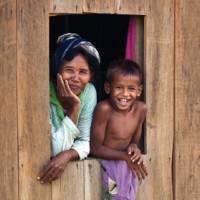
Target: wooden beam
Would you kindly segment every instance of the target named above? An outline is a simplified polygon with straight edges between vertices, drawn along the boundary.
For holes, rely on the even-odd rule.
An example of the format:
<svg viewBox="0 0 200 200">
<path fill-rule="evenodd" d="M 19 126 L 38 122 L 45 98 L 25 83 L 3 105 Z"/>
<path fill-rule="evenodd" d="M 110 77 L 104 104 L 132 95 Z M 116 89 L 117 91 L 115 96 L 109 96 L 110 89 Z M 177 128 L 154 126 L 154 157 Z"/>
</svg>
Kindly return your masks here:
<svg viewBox="0 0 200 200">
<path fill-rule="evenodd" d="M 58 14 L 75 14 L 82 13 L 83 1 L 84 0 L 49 0 L 50 8 L 49 12 L 52 14 L 50 15 L 55 14 L 53 15 Z"/>
<path fill-rule="evenodd" d="M 64 172 L 60 178 L 52 183 L 52 200 L 69 200 L 73 199 L 80 200 L 100 200 L 102 199 L 101 192 L 101 180 L 100 165 L 98 161 L 94 159 L 89 158 L 87 159 L 82 161 L 70 162 L 67 166 Z"/>
<path fill-rule="evenodd" d="M 83 162 L 85 161 L 75 161 L 77 162 L 72 162 L 68 163 L 67 167 L 66 167 L 64 172 L 60 178 L 52 183 L 52 200 L 84 200 L 84 166 Z"/>
<path fill-rule="evenodd" d="M 0 171 L 0 191 L 1 199 L 12 200 L 18 200 L 18 158 L 17 129 L 17 88 L 16 81 L 17 83 L 16 60 L 16 1 L 12 0 L 2 0 L 0 4 L 0 95 L 0 135 L 0 150 L 1 154 Z"/>
<path fill-rule="evenodd" d="M 19 163 L 19 199 L 40 200 L 51 200 L 51 185 L 40 185 L 36 179 L 38 172 L 50 157 L 49 116 L 48 110 L 49 92 L 49 71 L 48 54 L 49 50 L 48 39 L 49 32 L 48 23 L 49 25 L 48 16 L 48 6 L 45 0 L 36 1 L 32 0 L 28 1 L 24 0 L 19 0 L 17 3 L 17 89 L 18 111 L 18 117 Z"/>
<path fill-rule="evenodd" d="M 92 13 L 107 14 L 119 14 L 140 15 L 146 15 L 148 10 L 148 0 L 126 0 L 120 1 L 122 0 L 106 0 L 102 1 L 98 0 L 74 0 L 76 1 L 70 0 L 51 0 L 49 1 L 50 5 L 50 11 L 51 15 L 70 14 Z"/>
<path fill-rule="evenodd" d="M 150 0 L 148 8 L 149 8 L 148 14 L 145 18 L 145 66 L 146 88 L 146 101 L 148 109 L 148 113 L 146 122 L 147 124 L 147 152 L 148 158 L 147 162 L 149 173 L 147 179 L 142 186 L 141 191 L 138 195 L 138 200 L 148 199 L 159 200 L 170 200 L 173 198 L 172 181 L 172 157 L 173 147 L 174 125 L 174 50 L 174 0 L 167 1 L 161 0 Z"/>
<path fill-rule="evenodd" d="M 200 1 L 194 0 L 189 1 L 181 0 L 176 2 L 176 8 L 175 13 L 176 13 L 175 51 L 175 124 L 175 145 L 174 168 L 174 199 L 186 199 L 195 200 L 200 199 L 200 144 L 199 146 L 200 136 L 199 132 L 200 128 L 200 89 L 199 85 L 200 75 L 200 20 L 199 16 L 200 12 Z"/>
</svg>

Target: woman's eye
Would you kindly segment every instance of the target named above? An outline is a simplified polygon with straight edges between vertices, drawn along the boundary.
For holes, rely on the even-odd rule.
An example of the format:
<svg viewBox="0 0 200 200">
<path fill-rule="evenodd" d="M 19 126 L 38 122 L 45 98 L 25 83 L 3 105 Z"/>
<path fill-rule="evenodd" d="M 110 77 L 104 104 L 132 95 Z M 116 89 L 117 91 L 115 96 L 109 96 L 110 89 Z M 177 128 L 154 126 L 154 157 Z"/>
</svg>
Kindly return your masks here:
<svg viewBox="0 0 200 200">
<path fill-rule="evenodd" d="M 81 72 L 80 70 L 80 74 L 88 74 L 88 71 L 84 70 L 82 70 Z"/>
<path fill-rule="evenodd" d="M 73 73 L 73 70 L 68 68 L 66 68 L 65 67 L 64 72 Z"/>
</svg>

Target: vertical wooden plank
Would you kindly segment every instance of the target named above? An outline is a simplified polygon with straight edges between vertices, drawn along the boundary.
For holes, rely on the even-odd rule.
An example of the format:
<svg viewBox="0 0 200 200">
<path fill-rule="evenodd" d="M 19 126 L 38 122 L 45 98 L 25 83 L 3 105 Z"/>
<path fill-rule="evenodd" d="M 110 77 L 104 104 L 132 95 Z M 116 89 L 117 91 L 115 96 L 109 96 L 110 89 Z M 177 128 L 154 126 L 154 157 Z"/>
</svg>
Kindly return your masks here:
<svg viewBox="0 0 200 200">
<path fill-rule="evenodd" d="M 82 13 L 83 1 L 84 0 L 49 0 L 50 6 L 50 13 L 65 14 L 78 13 Z"/>
<path fill-rule="evenodd" d="M 0 150 L 1 154 L 0 171 L 0 189 L 1 199 L 10 200 L 18 200 L 18 163 L 17 140 L 17 112 L 16 83 L 16 1 L 12 0 L 6 1 L 7 0 L 2 0 L 0 4 L 0 95 L 0 135 Z"/>
<path fill-rule="evenodd" d="M 49 49 L 48 44 L 48 6 L 45 0 L 36 1 L 32 0 L 27 1 L 23 0 L 18 0 L 17 3 L 17 87 L 18 109 L 19 159 L 19 199 L 22 200 L 51 200 L 51 185 L 41 185 L 36 181 L 36 177 L 40 169 L 50 156 L 49 122 L 48 113 L 48 92 L 49 89 L 48 56 Z"/>
<path fill-rule="evenodd" d="M 88 159 L 84 161 L 84 174 L 85 194 L 85 200 L 102 200 L 102 196 L 101 175 L 100 163 L 95 159 Z"/>
<path fill-rule="evenodd" d="M 148 156 L 147 163 L 149 171 L 149 175 L 146 181 L 142 185 L 142 189 L 138 195 L 138 200 L 148 199 L 159 200 L 169 200 L 173 199 L 172 180 L 172 158 L 173 146 L 174 124 L 174 96 L 173 92 L 174 88 L 174 0 L 167 1 L 161 0 L 150 0 L 148 7 L 149 9 L 148 14 L 145 18 L 145 46 L 146 86 L 146 102 L 148 107 L 147 124 L 147 154 Z"/>
<path fill-rule="evenodd" d="M 176 200 L 183 200 L 187 199 L 194 200 L 200 199 L 200 144 L 199 146 L 200 136 L 199 132 L 200 128 L 200 89 L 199 85 L 200 75 L 200 7 L 200 1 L 194 0 L 191 1 L 181 0 L 176 2 L 175 31 L 175 98 L 175 150 L 174 163 L 175 161 L 174 170 L 174 189 L 175 193 L 174 198 Z"/>
<path fill-rule="evenodd" d="M 82 163 L 86 161 L 78 161 L 74 162 L 70 162 L 67 166 L 64 172 L 60 178 L 52 183 L 52 200 L 84 200 L 84 163 Z"/>
</svg>

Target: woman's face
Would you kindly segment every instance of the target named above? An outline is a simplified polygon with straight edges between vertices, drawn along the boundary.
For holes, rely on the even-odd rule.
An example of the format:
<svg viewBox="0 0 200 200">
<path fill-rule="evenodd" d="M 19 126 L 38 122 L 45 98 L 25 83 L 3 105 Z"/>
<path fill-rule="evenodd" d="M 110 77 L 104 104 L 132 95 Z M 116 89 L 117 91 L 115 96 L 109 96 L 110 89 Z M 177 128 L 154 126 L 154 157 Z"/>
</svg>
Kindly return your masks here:
<svg viewBox="0 0 200 200">
<path fill-rule="evenodd" d="M 86 85 L 91 79 L 91 77 L 92 75 L 87 62 L 84 57 L 80 54 L 76 56 L 70 61 L 64 61 L 60 68 L 59 72 L 62 77 L 63 80 L 67 80 L 70 88 L 76 95 L 79 95 L 84 89 L 84 88 Z"/>
</svg>

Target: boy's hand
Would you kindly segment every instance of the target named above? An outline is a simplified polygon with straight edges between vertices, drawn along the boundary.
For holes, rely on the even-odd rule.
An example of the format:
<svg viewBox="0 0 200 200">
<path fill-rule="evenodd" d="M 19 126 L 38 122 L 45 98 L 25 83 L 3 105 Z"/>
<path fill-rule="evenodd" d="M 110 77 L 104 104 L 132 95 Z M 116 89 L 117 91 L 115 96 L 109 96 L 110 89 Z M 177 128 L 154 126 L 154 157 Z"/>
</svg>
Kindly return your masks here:
<svg viewBox="0 0 200 200">
<path fill-rule="evenodd" d="M 148 175 L 147 170 L 144 164 L 142 162 L 139 166 L 137 163 L 133 163 L 130 158 L 128 160 L 127 158 L 127 163 L 129 168 L 136 177 L 138 177 L 139 181 L 140 181 L 146 177 Z"/>
<path fill-rule="evenodd" d="M 129 154 L 131 158 L 130 158 L 134 164 L 135 161 L 137 161 L 138 166 L 139 165 L 142 163 L 143 163 L 142 155 L 140 150 L 137 146 L 136 144 L 132 143 L 128 146 L 127 150 L 128 156 Z"/>
</svg>

